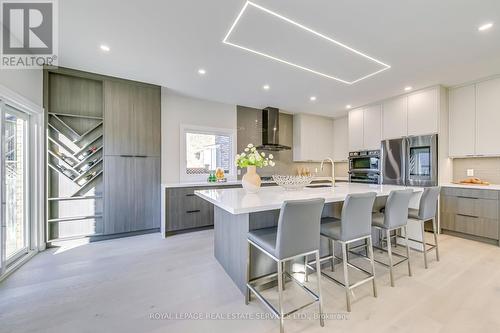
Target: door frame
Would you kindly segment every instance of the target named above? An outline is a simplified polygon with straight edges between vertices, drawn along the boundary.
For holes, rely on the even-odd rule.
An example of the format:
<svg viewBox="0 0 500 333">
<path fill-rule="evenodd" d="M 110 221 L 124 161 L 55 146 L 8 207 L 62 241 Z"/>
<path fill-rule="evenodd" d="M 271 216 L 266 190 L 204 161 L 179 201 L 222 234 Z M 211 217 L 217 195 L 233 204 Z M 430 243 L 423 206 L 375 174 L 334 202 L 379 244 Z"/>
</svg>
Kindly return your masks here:
<svg viewBox="0 0 500 333">
<path fill-rule="evenodd" d="M 28 224 L 27 228 L 30 232 L 27 239 L 28 249 L 28 253 L 13 260 L 6 261 L 5 244 L 5 230 L 6 226 L 5 219 L 5 202 L 3 190 L 0 193 L 1 212 L 0 219 L 0 281 L 2 280 L 39 251 L 45 249 L 44 226 L 45 209 L 44 204 L 45 184 L 44 151 L 45 145 L 43 124 L 44 116 L 44 111 L 42 107 L 0 84 L 0 103 L 8 106 L 23 113 L 28 117 L 27 132 L 28 139 L 27 144 L 27 154 L 26 175 L 27 179 L 26 190 L 28 197 L 27 214 Z M 4 153 L 4 144 L 0 144 L 0 152 L 3 165 Z M 0 124 L 3 134 L 3 116 L 0 120 Z M 3 173 L 1 179 L 5 179 Z"/>
<path fill-rule="evenodd" d="M 10 258 L 5 257 L 5 265 L 7 267 L 22 257 L 29 253 L 31 246 L 31 241 L 30 237 L 31 233 L 31 224 L 30 226 L 31 217 L 30 202 L 31 198 L 30 193 L 31 193 L 29 165 L 31 157 L 29 153 L 30 145 L 30 129 L 31 115 L 13 108 L 9 106 L 10 109 L 6 109 L 6 103 L 0 102 L 0 116 L 2 120 L 1 133 L 2 138 L 5 138 L 5 114 L 11 114 L 25 121 L 23 125 L 23 138 L 24 142 L 23 153 L 23 197 L 25 204 L 23 208 L 24 226 L 23 225 L 24 241 L 24 246 L 13 254 Z M 5 152 L 3 152 L 1 156 L 0 163 L 3 172 L 7 162 L 5 159 Z M 2 252 L 6 250 L 6 245 L 5 238 L 5 234 L 2 238 Z M 2 208 L 2 219 L 5 219 L 5 210 Z M 2 193 L 6 193 L 4 191 L 5 183 L 2 183 Z M 2 179 L 6 178 L 4 173 Z"/>
</svg>

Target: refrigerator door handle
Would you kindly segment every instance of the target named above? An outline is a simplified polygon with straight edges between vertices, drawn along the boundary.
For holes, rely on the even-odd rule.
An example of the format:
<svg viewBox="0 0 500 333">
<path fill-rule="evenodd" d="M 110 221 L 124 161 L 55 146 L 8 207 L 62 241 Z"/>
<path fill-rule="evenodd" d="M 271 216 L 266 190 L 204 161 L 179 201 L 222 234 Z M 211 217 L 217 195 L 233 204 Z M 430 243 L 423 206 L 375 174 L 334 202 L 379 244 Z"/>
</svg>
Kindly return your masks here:
<svg viewBox="0 0 500 333">
<path fill-rule="evenodd" d="M 402 174 L 403 184 L 406 186 L 410 185 L 409 184 L 408 170 L 407 167 L 409 155 L 409 141 L 407 137 L 405 137 L 402 142 Z"/>
</svg>

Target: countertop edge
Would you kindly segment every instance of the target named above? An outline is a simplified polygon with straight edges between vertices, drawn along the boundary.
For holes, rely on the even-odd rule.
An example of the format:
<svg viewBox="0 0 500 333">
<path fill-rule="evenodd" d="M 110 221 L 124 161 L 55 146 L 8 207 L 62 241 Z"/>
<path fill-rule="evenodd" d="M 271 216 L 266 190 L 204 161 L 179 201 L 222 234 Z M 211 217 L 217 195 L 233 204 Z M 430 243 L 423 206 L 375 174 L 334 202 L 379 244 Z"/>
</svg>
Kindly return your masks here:
<svg viewBox="0 0 500 333">
<path fill-rule="evenodd" d="M 199 197 L 207 201 L 233 215 L 246 214 L 259 212 L 273 210 L 277 210 L 281 208 L 281 204 L 274 204 L 262 205 L 258 207 L 238 208 L 228 205 L 220 201 L 215 200 L 211 197 L 206 195 L 203 192 L 208 190 L 199 189 L 201 190 L 195 190 L 194 194 Z M 345 200 L 345 197 L 337 197 L 335 198 L 326 198 L 325 203 L 330 203 L 341 202 Z M 403 188 L 413 188 L 417 192 L 422 192 L 424 188 L 408 187 L 400 187 Z M 387 194 L 377 193 L 377 197 L 383 196 L 387 196 Z M 218 192 L 225 189 L 219 189 Z"/>
<path fill-rule="evenodd" d="M 215 183 L 201 182 L 189 182 L 167 183 L 161 183 L 162 188 L 174 188 L 197 187 L 203 187 L 222 186 L 241 185 L 241 180 L 229 180 L 226 182 Z M 320 181 L 324 180 L 326 181 L 330 181 L 330 177 L 315 177 L 312 181 Z M 343 182 L 348 181 L 348 177 L 336 177 L 336 181 Z M 275 181 L 263 181 L 262 183 L 267 184 L 271 184 Z"/>
<path fill-rule="evenodd" d="M 488 190 L 500 191 L 500 185 L 496 184 L 484 185 L 471 185 L 463 184 L 447 183 L 443 183 L 445 184 L 440 184 L 441 187 L 458 188 L 469 189 Z"/>
</svg>

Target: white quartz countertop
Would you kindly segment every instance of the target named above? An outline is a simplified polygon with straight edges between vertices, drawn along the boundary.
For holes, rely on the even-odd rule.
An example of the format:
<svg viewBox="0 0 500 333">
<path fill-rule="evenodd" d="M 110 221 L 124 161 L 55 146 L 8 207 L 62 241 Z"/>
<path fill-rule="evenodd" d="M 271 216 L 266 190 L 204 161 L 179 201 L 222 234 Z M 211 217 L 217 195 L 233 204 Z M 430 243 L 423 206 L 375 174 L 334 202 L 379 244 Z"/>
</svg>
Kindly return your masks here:
<svg viewBox="0 0 500 333">
<path fill-rule="evenodd" d="M 472 189 L 489 190 L 493 190 L 500 191 L 500 185 L 496 184 L 484 185 L 474 185 L 462 184 L 448 183 L 444 183 L 446 184 L 441 184 L 441 187 L 450 187 L 457 188 Z"/>
<path fill-rule="evenodd" d="M 192 182 L 187 182 L 165 183 L 161 185 L 165 188 L 172 188 L 195 187 L 201 187 L 222 186 L 237 185 L 241 185 L 241 180 L 229 180 L 225 182 L 217 182 L 211 183 L 206 181 Z M 331 177 L 315 177 L 313 180 L 314 182 L 321 181 L 330 181 Z M 348 177 L 336 177 L 336 181 L 348 181 Z M 274 183 L 274 181 L 261 181 L 264 183 Z"/>
<path fill-rule="evenodd" d="M 343 202 L 348 194 L 370 192 L 374 192 L 379 196 L 387 196 L 393 190 L 397 190 L 404 189 L 409 187 L 391 185 L 378 185 L 347 183 L 337 183 L 336 188 L 307 188 L 297 191 L 286 191 L 280 187 L 267 187 L 261 188 L 259 192 L 255 194 L 249 194 L 242 188 L 217 189 L 199 190 L 195 191 L 196 195 L 223 209 L 232 214 L 240 214 L 271 210 L 280 209 L 283 202 L 287 200 L 297 200 L 315 198 L 324 198 L 326 203 L 339 202 Z M 417 192 L 423 191 L 423 188 L 411 187 Z"/>
</svg>

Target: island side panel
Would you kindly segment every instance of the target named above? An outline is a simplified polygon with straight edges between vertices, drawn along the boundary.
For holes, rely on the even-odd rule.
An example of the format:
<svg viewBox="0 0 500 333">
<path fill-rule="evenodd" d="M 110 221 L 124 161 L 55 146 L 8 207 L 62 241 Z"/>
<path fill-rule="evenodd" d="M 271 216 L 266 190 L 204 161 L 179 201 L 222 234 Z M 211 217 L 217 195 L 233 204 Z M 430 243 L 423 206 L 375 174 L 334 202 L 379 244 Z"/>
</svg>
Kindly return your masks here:
<svg viewBox="0 0 500 333">
<path fill-rule="evenodd" d="M 249 214 L 240 214 L 234 215 L 214 205 L 214 254 L 216 259 L 222 266 L 226 272 L 243 294 L 245 292 L 246 284 L 246 269 L 247 247 L 247 235 L 249 228 Z"/>
</svg>

